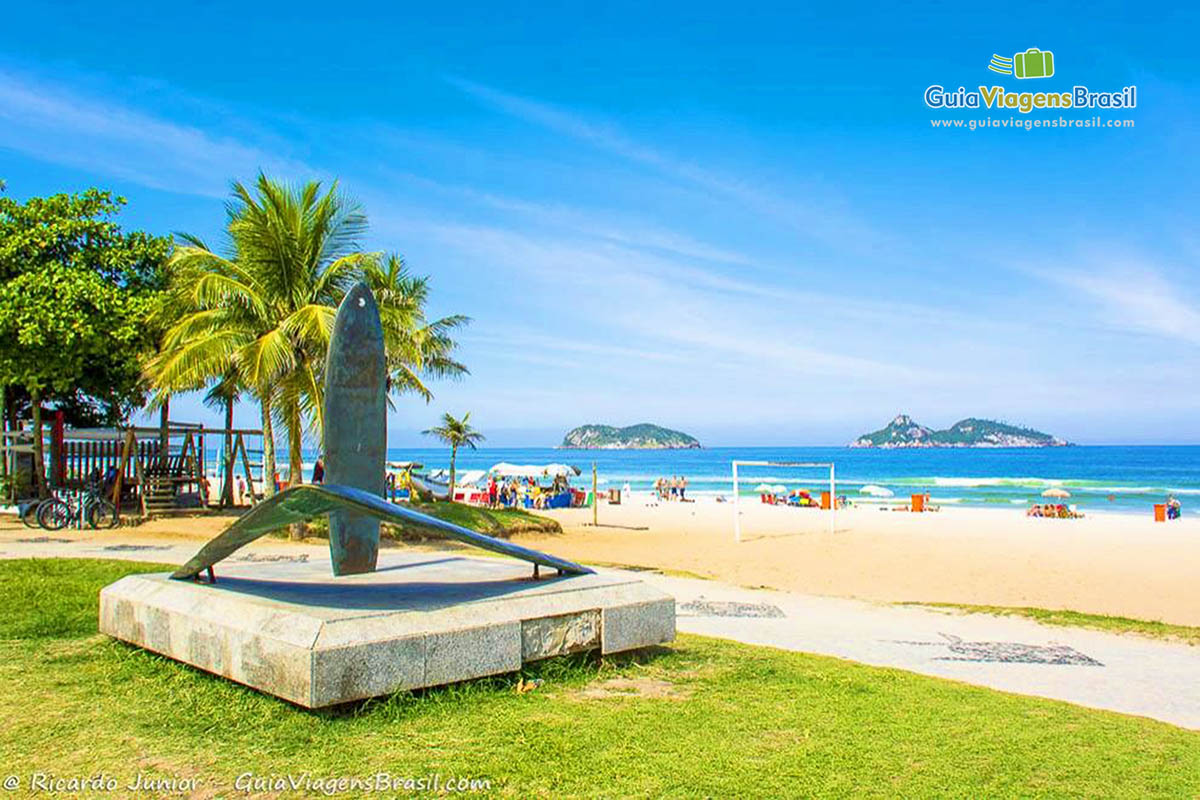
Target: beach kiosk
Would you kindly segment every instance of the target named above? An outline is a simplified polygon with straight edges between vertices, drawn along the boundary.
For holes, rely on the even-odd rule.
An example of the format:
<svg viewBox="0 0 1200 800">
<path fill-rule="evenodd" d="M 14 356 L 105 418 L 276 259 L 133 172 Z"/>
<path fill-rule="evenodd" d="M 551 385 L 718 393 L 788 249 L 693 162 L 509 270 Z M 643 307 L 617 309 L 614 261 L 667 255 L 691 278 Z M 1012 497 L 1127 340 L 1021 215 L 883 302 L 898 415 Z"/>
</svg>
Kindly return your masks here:
<svg viewBox="0 0 1200 800">
<path fill-rule="evenodd" d="M 489 468 L 487 473 L 513 490 L 503 494 L 509 498 L 506 502 L 529 508 L 567 508 L 583 504 L 585 493 L 573 491 L 569 484 L 570 477 L 582 475 L 580 468 L 562 463 L 553 463 L 542 465 L 523 465 L 501 462 Z"/>
</svg>

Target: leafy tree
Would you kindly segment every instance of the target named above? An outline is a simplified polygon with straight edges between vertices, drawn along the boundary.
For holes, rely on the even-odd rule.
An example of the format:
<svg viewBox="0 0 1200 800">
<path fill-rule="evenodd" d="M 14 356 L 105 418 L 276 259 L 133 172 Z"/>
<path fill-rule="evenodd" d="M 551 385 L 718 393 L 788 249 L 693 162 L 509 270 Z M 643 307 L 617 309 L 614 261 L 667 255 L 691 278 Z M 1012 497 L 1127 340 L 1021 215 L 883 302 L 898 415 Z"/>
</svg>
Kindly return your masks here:
<svg viewBox="0 0 1200 800">
<path fill-rule="evenodd" d="M 443 414 L 442 425 L 423 431 L 423 434 L 433 436 L 451 447 L 451 455 L 449 473 L 450 494 L 449 498 L 452 502 L 456 475 L 456 469 L 455 465 L 457 451 L 461 446 L 476 450 L 477 442 L 485 440 L 485 436 L 472 428 L 469 422 L 470 413 L 466 412 L 461 419 L 457 419 L 447 412 Z"/>
<path fill-rule="evenodd" d="M 68 408 L 90 409 L 93 416 L 113 424 L 144 400 L 141 361 L 154 345 L 157 333 L 150 321 L 164 285 L 163 265 L 172 243 L 139 231 L 125 233 L 113 219 L 126 200 L 93 188 L 81 193 L 31 198 L 24 203 L 0 196 L 0 342 L 0 385 L 17 387 L 28 394 L 34 423 L 35 469 L 40 492 L 46 492 L 41 433 L 42 402 L 50 401 Z"/>
</svg>

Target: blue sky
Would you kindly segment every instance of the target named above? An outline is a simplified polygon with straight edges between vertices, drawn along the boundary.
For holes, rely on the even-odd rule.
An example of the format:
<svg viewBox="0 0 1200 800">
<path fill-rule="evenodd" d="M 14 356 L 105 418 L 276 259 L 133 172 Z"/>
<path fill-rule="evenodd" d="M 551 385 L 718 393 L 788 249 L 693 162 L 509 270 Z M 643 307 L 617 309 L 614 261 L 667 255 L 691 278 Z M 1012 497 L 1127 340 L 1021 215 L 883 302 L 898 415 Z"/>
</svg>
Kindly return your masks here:
<svg viewBox="0 0 1200 800">
<path fill-rule="evenodd" d="M 565 429 L 582 422 L 655 422 L 681 428 L 712 444 L 840 444 L 902 412 L 941 427 L 965 416 L 990 416 L 1032 425 L 1081 442 L 1200 442 L 1200 232 L 1197 227 L 1198 10 L 1179 4 L 1014 5 L 970 11 L 947 4 L 800 9 L 788 5 L 602 4 L 585 10 L 532 4 L 356 4 L 350 14 L 325 5 L 210 3 L 198 9 L 179 4 L 22 3 L 8 10 L 0 41 L 0 174 L 16 198 L 101 184 L 127 196 L 126 225 L 218 238 L 229 181 L 263 169 L 275 177 L 333 179 L 365 206 L 373 225 L 368 248 L 401 251 L 414 271 L 433 276 L 435 313 L 466 313 L 475 320 L 461 340 L 470 378 L 438 385 L 432 405 L 404 397 L 389 421 L 392 444 L 413 444 L 442 411 L 469 412 L 495 445 L 555 444 Z M 1101 115 L 1135 120 L 1134 129 L 932 129 L 931 118 L 1020 117 L 1009 111 L 932 111 L 921 97 L 934 82 L 951 88 L 998 84 L 1014 91 L 1138 88 L 1138 108 Z M 1057 74 L 1041 82 L 988 73 L 988 59 L 1033 47 L 1054 51 Z M 179 418 L 207 418 L 193 399 L 175 404 Z"/>
</svg>

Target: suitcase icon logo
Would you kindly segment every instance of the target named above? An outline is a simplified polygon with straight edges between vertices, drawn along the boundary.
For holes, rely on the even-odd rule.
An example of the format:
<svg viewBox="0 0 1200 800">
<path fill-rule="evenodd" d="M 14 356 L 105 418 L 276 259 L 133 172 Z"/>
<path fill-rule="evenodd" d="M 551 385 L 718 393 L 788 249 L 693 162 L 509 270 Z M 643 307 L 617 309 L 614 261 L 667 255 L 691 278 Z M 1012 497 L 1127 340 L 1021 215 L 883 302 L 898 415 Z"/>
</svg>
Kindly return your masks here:
<svg viewBox="0 0 1200 800">
<path fill-rule="evenodd" d="M 1036 48 L 1031 48 L 1023 53 L 1014 54 L 1014 74 L 1018 79 L 1041 78 L 1054 76 L 1054 62 L 1053 53 L 1049 51 L 1041 51 Z"/>
<path fill-rule="evenodd" d="M 1000 74 L 1013 75 L 1019 79 L 1042 78 L 1054 76 L 1054 59 L 1052 51 L 1043 51 L 1037 48 L 1030 48 L 1022 53 L 1016 53 L 1012 58 L 993 54 L 987 69 Z"/>
</svg>

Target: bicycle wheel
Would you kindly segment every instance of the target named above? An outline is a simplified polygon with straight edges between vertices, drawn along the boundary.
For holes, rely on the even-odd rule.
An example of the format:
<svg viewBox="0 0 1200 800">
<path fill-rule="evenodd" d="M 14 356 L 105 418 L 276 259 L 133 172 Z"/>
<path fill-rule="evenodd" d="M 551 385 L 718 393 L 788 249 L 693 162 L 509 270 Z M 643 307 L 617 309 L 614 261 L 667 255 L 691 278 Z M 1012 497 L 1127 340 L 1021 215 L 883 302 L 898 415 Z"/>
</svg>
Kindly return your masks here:
<svg viewBox="0 0 1200 800">
<path fill-rule="evenodd" d="M 46 530 L 56 531 L 65 527 L 71 522 L 71 510 L 68 504 L 61 499 L 51 498 L 40 504 L 37 511 L 37 519 L 40 526 Z"/>
<path fill-rule="evenodd" d="M 20 515 L 22 521 L 25 526 L 31 528 L 35 528 L 38 526 L 37 515 L 37 511 L 42 501 L 31 501 L 22 507 Z"/>
<path fill-rule="evenodd" d="M 116 507 L 110 502 L 102 498 L 97 498 L 90 505 L 88 512 L 88 522 L 91 527 L 98 529 L 109 529 L 117 527 L 119 520 Z"/>
</svg>

